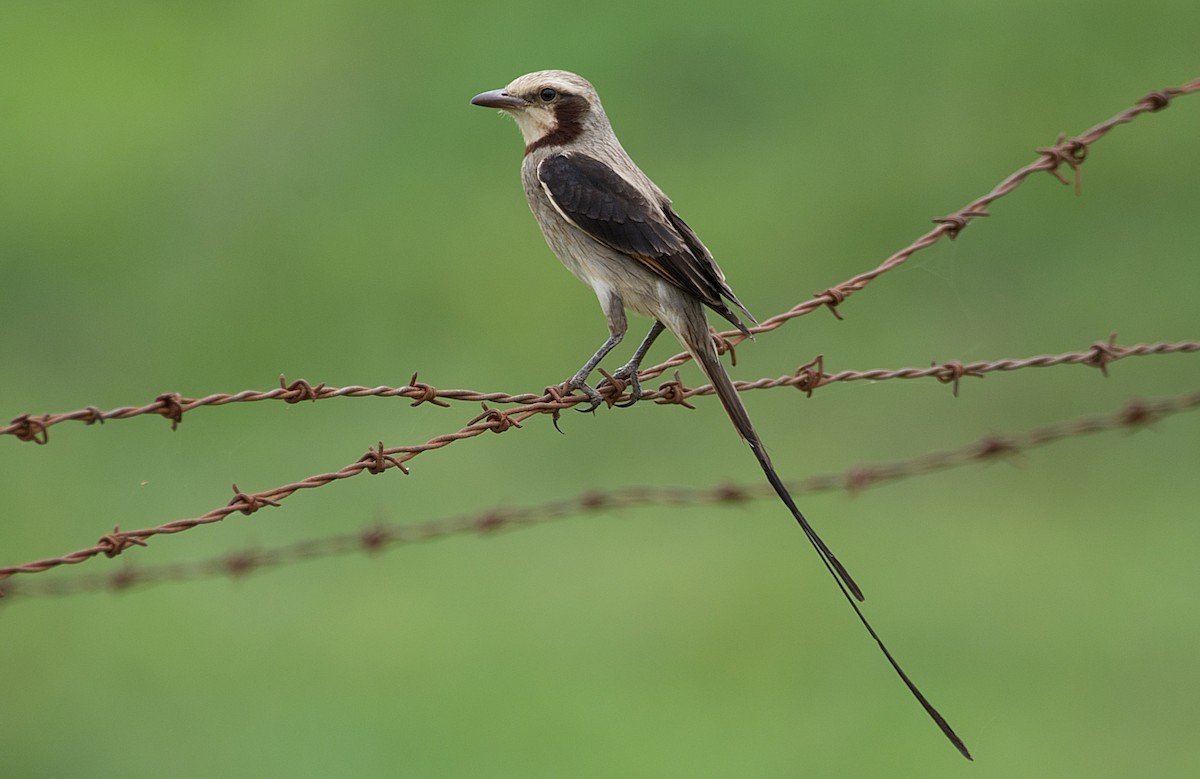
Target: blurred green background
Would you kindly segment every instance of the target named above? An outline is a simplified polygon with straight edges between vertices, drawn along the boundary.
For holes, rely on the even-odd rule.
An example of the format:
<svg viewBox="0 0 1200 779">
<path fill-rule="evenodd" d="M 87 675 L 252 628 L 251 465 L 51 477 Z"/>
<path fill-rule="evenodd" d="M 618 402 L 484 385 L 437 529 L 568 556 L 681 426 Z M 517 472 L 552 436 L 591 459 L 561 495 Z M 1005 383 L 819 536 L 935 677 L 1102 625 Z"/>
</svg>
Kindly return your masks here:
<svg viewBox="0 0 1200 779">
<path fill-rule="evenodd" d="M 1179 3 L 846 4 L 742 3 L 3 3 L 0 16 L 0 416 L 144 404 L 156 396 L 272 388 L 279 374 L 330 384 L 403 385 L 415 369 L 434 386 L 525 392 L 564 380 L 604 337 L 596 300 L 547 251 L 520 194 L 516 127 L 467 100 L 532 69 L 566 67 L 593 80 L 625 145 L 714 251 L 741 298 L 762 319 L 870 267 L 1034 157 L 1033 149 L 1104 120 L 1150 91 L 1200 77 L 1200 5 Z M 903 663 L 977 754 L 970 766 L 945 743 L 872 646 L 783 508 L 768 500 L 739 508 L 651 508 L 290 566 L 260 575 L 58 598 L 8 598 L 0 610 L 0 771 L 6 776 L 729 776 L 1194 776 L 1200 765 L 1200 618 L 1195 607 L 1200 417 L 1192 413 L 1139 430 L 1074 439 L 1015 458 L 863 491 L 804 496 L 801 504 L 868 591 L 868 613 Z M 1047 175 L 1035 177 L 952 243 L 942 241 L 843 306 L 844 323 L 819 312 L 738 350 L 737 378 L 781 375 L 823 352 L 828 370 L 891 368 L 1082 350 L 1116 330 L 1121 343 L 1199 338 L 1196 219 L 1200 209 L 1200 95 L 1114 131 L 1091 150 L 1080 198 Z M 116 524 L 129 529 L 201 514 L 229 500 L 231 483 L 257 491 L 344 466 L 376 442 L 410 445 L 461 427 L 478 409 L 370 399 L 193 411 L 175 433 L 162 418 L 52 428 L 47 447 L 0 439 L 4 565 L 87 547 Z M 546 501 L 602 487 L 757 482 L 759 472 L 711 398 L 692 411 L 652 406 L 564 418 L 565 437 L 544 419 L 417 458 L 409 476 L 360 477 L 126 553 L 26 579 L 31 584 L 353 531 L 375 521 L 407 522 Z M 787 479 L 902 458 L 1197 388 L 1197 357 L 1169 356 L 1116 363 L 1109 379 L 1081 366 L 966 380 L 959 398 L 932 380 L 752 393 L 746 402 Z M 651 359 L 676 351 L 664 338 Z"/>
</svg>

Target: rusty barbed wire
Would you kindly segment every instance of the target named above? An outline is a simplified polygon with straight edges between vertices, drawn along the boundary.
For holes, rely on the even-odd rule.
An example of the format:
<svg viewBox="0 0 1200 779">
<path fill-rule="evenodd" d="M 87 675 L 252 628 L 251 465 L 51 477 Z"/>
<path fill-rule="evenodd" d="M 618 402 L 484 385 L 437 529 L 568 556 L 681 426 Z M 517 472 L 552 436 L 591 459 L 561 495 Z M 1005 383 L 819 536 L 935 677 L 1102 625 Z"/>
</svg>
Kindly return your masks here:
<svg viewBox="0 0 1200 779">
<path fill-rule="evenodd" d="M 140 530 L 120 531 L 118 527 L 103 536 L 95 545 L 58 557 L 0 568 L 0 582 L 17 574 L 38 573 L 65 565 L 77 564 L 101 555 L 112 557 L 135 545 L 144 545 L 153 536 L 173 534 L 220 521 L 236 511 L 248 515 L 264 507 L 278 507 L 281 501 L 301 490 L 316 488 L 365 472 L 377 474 L 393 468 L 404 470 L 404 463 L 418 455 L 488 431 L 503 432 L 536 415 L 549 412 L 556 420 L 562 409 L 582 401 L 550 386 L 541 397 L 530 395 L 520 408 L 503 411 L 492 409 L 482 400 L 483 413 L 456 432 L 438 436 L 421 445 L 385 448 L 381 442 L 353 463 L 338 470 L 315 475 L 297 482 L 256 493 L 244 493 L 234 485 L 234 497 L 226 505 L 202 515 Z M 1077 168 L 1089 145 L 1117 126 L 1145 112 L 1161 110 L 1174 96 L 1200 90 L 1200 78 L 1185 85 L 1152 93 L 1133 106 L 1074 139 L 1062 140 L 1053 148 L 1039 150 L 1043 157 L 1011 174 L 993 190 L 952 215 L 935 220 L 939 226 L 874 268 L 760 324 L 753 332 L 770 332 L 785 322 L 823 306 L 835 307 L 851 294 L 946 234 L 953 238 L 974 217 L 986 214 L 986 206 L 1016 188 L 1025 178 L 1040 170 L 1054 171 L 1065 162 Z M 189 401 L 176 393 L 165 393 L 145 407 L 124 407 L 105 413 L 92 407 L 65 416 L 89 423 L 150 413 L 170 418 L 174 429 L 189 408 L 273 397 L 292 402 L 317 399 L 325 388 L 298 381 L 288 385 L 281 376 L 281 387 L 254 398 L 245 393 L 229 396 L 213 396 Z M 49 415 L 39 418 L 27 414 L 16 418 L 4 431 L 23 440 L 44 443 L 48 440 Z M 380 394 L 391 392 L 413 399 L 414 405 L 442 400 L 437 391 L 416 381 L 416 375 L 405 388 L 382 388 Z M 655 401 L 684 404 L 696 392 L 685 389 L 676 372 L 675 379 L 662 385 Z M 819 373 L 797 371 L 795 385 L 807 391 L 823 383 L 819 361 L 814 363 Z M 931 374 L 956 383 L 964 375 L 977 375 L 954 363 Z M 680 355 L 640 373 L 647 380 L 684 361 L 685 355 Z M 724 351 L 734 349 L 744 337 L 732 332 L 717 335 Z M 609 402 L 617 400 L 624 388 L 619 381 L 605 385 Z M 343 397 L 374 393 L 368 388 L 341 388 Z M 1105 356 L 1100 366 L 1112 360 Z"/>
<path fill-rule="evenodd" d="M 65 421 L 81 421 L 89 425 L 109 419 L 127 419 L 142 415 L 163 415 L 172 420 L 172 429 L 178 426 L 184 413 L 198 408 L 277 399 L 290 404 L 342 397 L 399 397 L 413 400 L 413 407 L 427 402 L 443 407 L 450 407 L 446 400 L 523 405 L 539 404 L 564 410 L 588 399 L 563 392 L 548 395 L 484 392 L 466 389 L 440 389 L 418 381 L 415 373 L 409 383 L 401 387 L 380 386 L 314 387 L 303 379 L 288 383 L 281 375 L 279 388 L 265 391 L 247 390 L 235 393 L 216 393 L 192 400 L 175 393 L 160 394 L 153 403 L 141 406 L 125 406 L 103 412 L 94 406 L 66 413 L 19 416 L 0 429 L 0 434 L 40 444 L 47 444 L 49 428 Z M 930 367 L 824 372 L 824 355 L 819 355 L 787 376 L 734 382 L 739 391 L 793 386 L 810 395 L 814 389 L 840 382 L 933 378 L 953 385 L 956 397 L 962 377 L 981 378 L 989 372 L 1075 364 L 1098 367 L 1106 377 L 1108 364 L 1131 357 L 1200 352 L 1200 341 L 1164 342 L 1119 346 L 1114 332 L 1106 341 L 1095 341 L 1088 350 L 991 361 L 931 363 Z M 655 390 L 646 390 L 642 398 L 664 404 L 685 404 L 689 397 L 714 394 L 710 384 L 687 389 L 677 379 Z M 624 399 L 625 382 L 615 382 L 604 387 L 608 406 Z"/>
<path fill-rule="evenodd" d="M 456 432 L 437 436 L 421 444 L 386 448 L 381 440 L 355 461 L 338 470 L 314 475 L 302 480 L 257 493 L 246 493 L 233 484 L 234 496 L 227 504 L 196 517 L 175 520 L 158 526 L 125 531 L 115 528 L 93 545 L 64 555 L 0 568 L 0 582 L 17 574 L 39 573 L 66 565 L 75 565 L 101 555 L 112 558 L 134 545 L 143 546 L 153 536 L 170 535 L 223 520 L 234 512 L 249 515 L 265 507 L 280 507 L 281 501 L 302 490 L 316 488 L 366 472 L 376 476 L 394 467 L 407 475 L 406 463 L 419 455 L 486 432 L 502 433 L 537 415 L 550 413 L 556 420 L 561 411 L 579 401 L 579 397 L 550 391 L 550 399 L 527 403 L 522 395 L 519 407 L 502 412 L 481 402 L 482 411 Z M 833 383 L 866 380 L 933 378 L 956 386 L 963 376 L 981 377 L 989 372 L 1080 364 L 1099 368 L 1107 374 L 1107 364 L 1129 357 L 1200 351 L 1200 341 L 1117 346 L 1114 333 L 1107 341 L 1096 341 L 1089 350 L 990 362 L 935 364 L 927 368 L 906 368 L 895 370 L 845 371 L 834 374 L 824 373 L 822 357 L 801 366 L 796 373 L 780 377 L 735 383 L 739 391 L 792 386 L 810 394 L 814 388 Z M 710 384 L 688 389 L 675 372 L 675 379 L 644 395 L 644 399 L 693 408 L 688 401 L 694 397 L 714 394 Z M 624 388 L 619 383 L 609 388 L 608 400 L 610 405 L 620 397 Z M 426 388 L 435 397 L 438 390 Z M 398 390 L 384 388 L 396 395 Z"/>
<path fill-rule="evenodd" d="M 795 373 L 775 378 L 764 378 L 753 381 L 735 381 L 738 391 L 790 386 L 811 395 L 814 389 L 841 382 L 934 378 L 942 383 L 953 385 L 953 393 L 957 397 L 961 380 L 965 377 L 982 378 L 988 373 L 1073 365 L 1083 365 L 1098 368 L 1106 378 L 1109 364 L 1128 357 L 1200 352 L 1200 341 L 1163 342 L 1125 347 L 1115 344 L 1116 334 L 1112 334 L 1108 340 L 1094 342 L 1090 349 L 1053 355 L 1040 355 L 1018 359 L 1003 359 L 991 361 L 933 363 L 925 368 L 880 369 L 863 371 L 850 370 L 828 373 L 824 371 L 824 356 L 820 355 L 797 369 Z M 674 402 L 696 396 L 713 394 L 713 386 L 707 384 L 684 390 Z M 648 391 L 643 397 L 652 397 Z"/>
<path fill-rule="evenodd" d="M 0 582 L 18 574 L 33 574 L 67 565 L 74 565 L 98 556 L 113 557 L 133 546 L 144 546 L 154 535 L 170 535 L 224 520 L 232 513 L 250 515 L 262 508 L 279 508 L 282 501 L 300 491 L 313 489 L 366 472 L 377 475 L 395 467 L 407 475 L 407 462 L 419 455 L 486 432 L 504 432 L 539 414 L 551 414 L 557 420 L 558 414 L 581 400 L 577 396 L 549 392 L 550 400 L 530 400 L 533 396 L 500 396 L 498 402 L 522 403 L 519 407 L 505 412 L 480 402 L 483 411 L 458 431 L 435 437 L 424 443 L 386 449 L 382 441 L 346 467 L 261 492 L 245 493 L 234 483 L 234 496 L 227 504 L 208 513 L 133 531 L 122 531 L 115 527 L 93 545 L 58 557 L 0 568 Z M 891 370 L 824 372 L 822 358 L 814 359 L 787 376 L 735 383 L 739 391 L 794 386 L 810 395 L 817 386 L 859 380 L 933 378 L 954 385 L 956 395 L 961 377 L 982 377 L 991 371 L 1013 371 L 1028 367 L 1048 367 L 1066 365 L 1088 365 L 1100 368 L 1107 377 L 1109 363 L 1134 356 L 1200 352 L 1200 342 L 1140 343 L 1130 347 L 1117 346 L 1115 334 L 1084 351 L 964 364 L 954 361 L 928 367 Z M 705 384 L 689 390 L 675 372 L 674 379 L 643 395 L 643 399 L 689 407 L 692 397 L 713 394 L 712 384 Z M 466 390 L 446 390 L 446 394 L 422 384 L 421 396 L 465 398 Z M 607 403 L 616 402 L 625 389 L 621 382 L 608 387 Z M 410 388 L 376 388 L 391 396 L 409 396 Z M 278 390 L 271 390 L 258 400 L 277 397 Z M 245 392 L 225 397 L 247 397 Z"/>
<path fill-rule="evenodd" d="M 484 511 L 413 523 L 376 522 L 356 532 L 306 540 L 269 548 L 250 548 L 199 561 L 150 566 L 129 565 L 113 573 L 84 575 L 29 584 L 5 585 L 7 595 L 54 596 L 225 576 L 238 577 L 301 561 L 360 552 L 375 553 L 388 548 L 464 534 L 483 534 L 531 526 L 579 515 L 647 506 L 684 507 L 704 504 L 731 505 L 776 496 L 769 484 L 756 482 L 704 488 L 638 486 L 602 491 L 589 491 L 572 498 L 513 508 L 491 508 Z M 1114 413 L 1072 419 L 1009 436 L 988 436 L 964 447 L 785 482 L 793 495 L 836 490 L 858 491 L 890 482 L 972 464 L 1011 457 L 1068 438 L 1124 428 L 1137 429 L 1170 415 L 1200 408 L 1200 390 L 1164 399 L 1130 401 Z"/>
<path fill-rule="evenodd" d="M 1064 164 L 1071 168 L 1075 178 L 1076 195 L 1080 192 L 1080 167 L 1087 155 L 1090 146 L 1121 124 L 1126 124 L 1142 114 L 1156 112 L 1166 108 L 1174 97 L 1200 92 L 1200 77 L 1182 85 L 1150 92 L 1130 107 L 1073 138 L 1060 135 L 1053 146 L 1036 148 L 1039 159 L 1020 168 L 1001 181 L 989 192 L 952 213 L 932 220 L 937 226 L 888 258 L 878 266 L 826 290 L 814 293 L 814 297 L 764 321 L 749 330 L 754 335 L 773 331 L 789 321 L 824 307 L 841 319 L 838 307 L 851 295 L 863 289 L 880 276 L 904 263 L 915 253 L 936 243 L 943 237 L 953 240 L 976 218 L 989 216 L 988 206 L 1013 191 L 1034 174 L 1046 171 L 1065 184 L 1070 183 L 1058 169 Z M 679 353 L 663 362 L 642 370 L 638 377 L 649 380 L 692 359 L 687 353 Z M 748 337 L 735 330 L 719 333 L 734 347 Z"/>
<path fill-rule="evenodd" d="M 859 274 L 782 313 L 766 319 L 750 331 L 755 334 L 771 332 L 790 320 L 827 306 L 839 319 L 838 306 L 878 277 L 902 264 L 913 254 L 936 243 L 943 235 L 953 241 L 973 219 L 988 215 L 988 206 L 1016 189 L 1027 177 L 1046 170 L 1064 183 L 1069 182 L 1058 170 L 1062 164 L 1073 169 L 1078 194 L 1080 167 L 1091 144 L 1142 114 L 1160 111 L 1175 97 L 1200 91 L 1200 77 L 1183 85 L 1150 92 L 1130 107 L 1072 139 L 1060 134 L 1054 146 L 1036 148 L 1039 159 L 1016 170 L 985 194 L 952 213 L 932 220 L 937 226 L 891 256 L 874 269 Z M 263 392 L 250 390 L 232 394 L 214 394 L 192 400 L 175 393 L 162 393 L 149 405 L 127 406 L 103 412 L 93 406 L 64 414 L 20 415 L 0 430 L 0 435 L 13 435 L 20 440 L 47 443 L 49 426 L 70 420 L 91 424 L 146 414 L 158 414 L 170 419 L 175 430 L 185 412 L 201 407 L 275 399 L 290 403 L 339 397 L 407 397 L 417 406 L 427 402 L 445 406 L 446 399 L 507 403 L 563 402 L 564 396 L 552 393 L 512 395 L 461 390 L 438 390 L 419 382 L 415 372 L 407 385 L 400 388 L 352 386 L 332 389 L 321 383 L 315 387 L 302 379 L 290 383 L 281 375 L 279 388 Z M 677 354 L 662 363 L 640 370 L 639 379 L 649 380 L 690 360 L 686 353 Z M 746 338 L 737 331 L 724 331 L 716 335 L 723 351 L 732 350 Z M 582 402 L 578 397 L 567 404 Z"/>
<path fill-rule="evenodd" d="M 420 445 L 385 448 L 382 442 L 371 448 L 354 462 L 338 470 L 314 475 L 301 480 L 261 492 L 245 493 L 233 484 L 234 497 L 226 504 L 197 517 L 175 520 L 158 526 L 135 530 L 122 531 L 118 528 L 105 535 L 94 545 L 61 556 L 0 568 L 0 582 L 16 574 L 39 573 L 62 566 L 79 564 L 101 555 L 112 557 L 133 545 L 145 546 L 148 539 L 161 535 L 173 535 L 196 527 L 221 521 L 235 512 L 249 515 L 265 507 L 279 507 L 282 500 L 302 490 L 316 488 L 366 472 L 372 474 L 379 474 L 393 468 L 406 472 L 405 463 L 423 452 L 440 449 L 456 441 L 474 437 L 488 431 L 503 432 L 533 416 L 559 408 L 553 404 L 534 404 L 506 412 L 497 411 L 481 404 L 484 412 L 456 432 L 437 436 Z"/>
</svg>

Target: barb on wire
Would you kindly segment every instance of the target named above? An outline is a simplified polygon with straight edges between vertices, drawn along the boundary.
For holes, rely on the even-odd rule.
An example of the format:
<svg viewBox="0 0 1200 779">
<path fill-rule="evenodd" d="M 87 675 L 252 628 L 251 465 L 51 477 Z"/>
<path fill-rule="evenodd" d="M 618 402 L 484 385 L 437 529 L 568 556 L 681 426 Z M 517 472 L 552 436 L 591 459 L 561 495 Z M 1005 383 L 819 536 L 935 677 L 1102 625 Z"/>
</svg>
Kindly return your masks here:
<svg viewBox="0 0 1200 779">
<path fill-rule="evenodd" d="M 357 532 L 307 540 L 265 549 L 246 549 L 206 560 L 153 566 L 129 565 L 115 572 L 6 585 L 9 595 L 32 596 L 62 595 L 105 590 L 123 590 L 133 586 L 182 581 L 221 576 L 240 576 L 305 560 L 361 552 L 375 553 L 386 548 L 466 534 L 481 534 L 536 525 L 580 515 L 646 506 L 684 507 L 704 504 L 727 505 L 775 497 L 769 484 L 756 482 L 705 488 L 667 487 L 631 487 L 582 494 L 573 498 L 514 508 L 492 508 L 482 512 L 412 523 L 374 523 Z M 1064 421 L 1009 436 L 989 436 L 957 449 L 923 454 L 895 462 L 861 466 L 839 473 L 828 473 L 786 483 L 793 494 L 840 490 L 860 490 L 907 478 L 1015 455 L 1068 438 L 1118 429 L 1138 428 L 1171 415 L 1200 408 L 1200 390 L 1166 399 L 1128 402 L 1116 412 Z"/>
</svg>

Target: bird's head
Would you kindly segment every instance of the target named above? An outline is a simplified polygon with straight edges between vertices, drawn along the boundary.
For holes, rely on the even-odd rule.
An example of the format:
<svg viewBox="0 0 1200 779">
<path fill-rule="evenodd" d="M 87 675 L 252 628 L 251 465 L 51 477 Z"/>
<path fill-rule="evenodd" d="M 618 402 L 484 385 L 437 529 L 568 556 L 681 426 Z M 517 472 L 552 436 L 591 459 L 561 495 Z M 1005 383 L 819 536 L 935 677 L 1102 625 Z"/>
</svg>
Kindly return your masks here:
<svg viewBox="0 0 1200 779">
<path fill-rule="evenodd" d="M 542 146 L 563 145 L 571 142 L 593 129 L 600 129 L 609 126 L 595 90 L 589 82 L 576 74 L 560 70 L 545 70 L 520 76 L 504 88 L 479 94 L 471 100 L 472 104 L 500 109 L 515 119 L 524 137 L 527 153 Z"/>
</svg>

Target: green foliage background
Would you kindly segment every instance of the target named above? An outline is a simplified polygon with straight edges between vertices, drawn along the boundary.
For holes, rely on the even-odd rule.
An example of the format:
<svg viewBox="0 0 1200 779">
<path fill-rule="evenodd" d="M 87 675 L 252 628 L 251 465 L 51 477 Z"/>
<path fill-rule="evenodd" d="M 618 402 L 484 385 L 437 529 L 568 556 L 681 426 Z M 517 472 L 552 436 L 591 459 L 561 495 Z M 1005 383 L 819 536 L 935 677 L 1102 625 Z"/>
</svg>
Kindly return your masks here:
<svg viewBox="0 0 1200 779">
<path fill-rule="evenodd" d="M 1060 131 L 1077 134 L 1152 90 L 1200 77 L 1200 5 L 1179 3 L 543 3 L 6 3 L 0 7 L 0 416 L 140 404 L 171 390 L 190 396 L 274 386 L 278 374 L 336 385 L 404 384 L 414 369 L 435 386 L 530 392 L 566 378 L 605 335 L 596 301 L 547 252 L 519 192 L 517 129 L 466 101 L 531 69 L 567 67 L 594 81 L 625 144 L 714 250 L 740 296 L 761 319 L 873 265 L 1028 160 Z M 977 753 L 969 766 L 938 735 L 864 635 L 786 513 L 771 501 L 742 508 L 648 509 L 297 565 L 258 576 L 53 599 L 10 598 L 0 610 L 0 771 L 6 776 L 921 776 L 1194 776 L 1200 761 L 1200 619 L 1195 608 L 1200 417 L 1184 414 L 1142 431 L 1075 439 L 1019 457 L 849 495 L 804 496 L 801 503 L 868 592 L 868 612 L 907 668 Z M 943 242 L 844 305 L 845 322 L 818 313 L 739 349 L 738 378 L 784 374 L 821 352 L 832 371 L 1082 350 L 1116 330 L 1122 343 L 1197 338 L 1200 96 L 1116 130 L 1091 151 L 1079 199 L 1049 176 L 1035 177 L 952 243 Z M 12 564 L 89 545 L 116 523 L 128 529 L 200 514 L 227 501 L 231 482 L 255 491 L 344 466 L 376 442 L 411 444 L 460 427 L 476 410 L 350 400 L 194 411 L 173 434 L 160 418 L 53 428 L 47 447 L 0 440 L 0 563 Z M 103 572 L 345 532 L 377 520 L 414 521 L 634 484 L 707 485 L 760 478 L 714 401 L 692 411 L 652 406 L 566 418 L 562 437 L 545 421 L 418 458 L 410 476 L 361 477 L 81 568 Z M 1179 355 L 1115 364 L 1110 379 L 1082 366 L 966 380 L 960 397 L 931 381 L 753 393 L 746 401 L 787 478 L 901 458 L 1197 387 L 1197 358 Z"/>
</svg>

